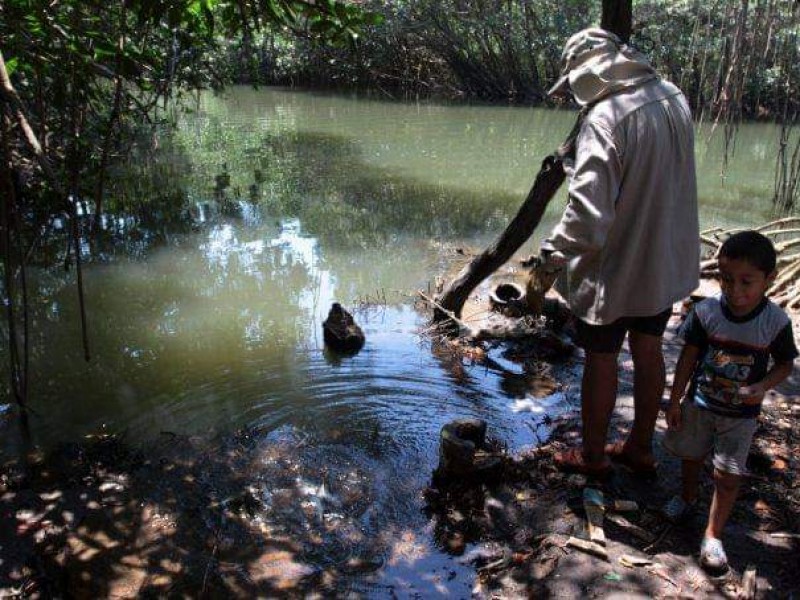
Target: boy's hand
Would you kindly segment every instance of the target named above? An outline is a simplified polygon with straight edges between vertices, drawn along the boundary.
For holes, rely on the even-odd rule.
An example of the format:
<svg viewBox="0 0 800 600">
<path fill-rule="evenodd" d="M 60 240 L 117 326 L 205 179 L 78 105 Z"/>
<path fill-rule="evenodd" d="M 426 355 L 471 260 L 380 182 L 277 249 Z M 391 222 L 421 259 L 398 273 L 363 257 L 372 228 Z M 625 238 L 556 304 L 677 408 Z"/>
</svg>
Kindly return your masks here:
<svg viewBox="0 0 800 600">
<path fill-rule="evenodd" d="M 678 401 L 671 401 L 666 411 L 666 419 L 669 430 L 680 430 L 682 425 L 681 412 L 681 403 Z"/>
<path fill-rule="evenodd" d="M 740 401 L 745 400 L 752 402 L 757 401 L 762 402 L 767 390 L 762 383 L 756 383 L 748 386 L 742 386 L 738 388 L 738 398 Z"/>
</svg>

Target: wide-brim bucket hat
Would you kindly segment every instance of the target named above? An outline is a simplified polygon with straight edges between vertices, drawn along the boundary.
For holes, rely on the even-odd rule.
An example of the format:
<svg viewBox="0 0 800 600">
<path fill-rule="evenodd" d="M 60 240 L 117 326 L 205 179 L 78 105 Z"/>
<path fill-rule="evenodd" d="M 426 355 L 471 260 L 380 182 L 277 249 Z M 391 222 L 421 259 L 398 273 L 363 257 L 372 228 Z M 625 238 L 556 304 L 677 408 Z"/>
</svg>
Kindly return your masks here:
<svg viewBox="0 0 800 600">
<path fill-rule="evenodd" d="M 615 34 L 600 28 L 587 28 L 573 35 L 566 43 L 561 58 L 562 68 L 560 78 L 548 92 L 548 96 L 571 91 L 577 103 L 583 106 L 590 104 L 608 95 L 627 88 L 636 87 L 657 77 L 654 69 L 646 57 L 620 40 Z"/>
</svg>

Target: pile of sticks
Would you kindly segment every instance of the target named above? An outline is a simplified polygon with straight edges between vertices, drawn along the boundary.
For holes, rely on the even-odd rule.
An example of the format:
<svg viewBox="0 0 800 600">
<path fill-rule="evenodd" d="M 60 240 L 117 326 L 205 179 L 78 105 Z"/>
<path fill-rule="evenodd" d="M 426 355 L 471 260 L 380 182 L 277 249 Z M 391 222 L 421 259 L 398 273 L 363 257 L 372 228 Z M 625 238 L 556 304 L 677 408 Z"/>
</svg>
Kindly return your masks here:
<svg viewBox="0 0 800 600">
<path fill-rule="evenodd" d="M 777 255 L 777 276 L 766 293 L 774 302 L 787 309 L 796 310 L 800 308 L 800 217 L 788 217 L 770 222 L 754 229 L 767 237 L 773 242 Z M 700 235 L 701 243 L 705 249 L 700 265 L 702 278 L 714 278 L 718 276 L 718 254 L 721 246 L 728 237 L 742 229 L 726 229 L 716 227 L 702 231 Z"/>
</svg>

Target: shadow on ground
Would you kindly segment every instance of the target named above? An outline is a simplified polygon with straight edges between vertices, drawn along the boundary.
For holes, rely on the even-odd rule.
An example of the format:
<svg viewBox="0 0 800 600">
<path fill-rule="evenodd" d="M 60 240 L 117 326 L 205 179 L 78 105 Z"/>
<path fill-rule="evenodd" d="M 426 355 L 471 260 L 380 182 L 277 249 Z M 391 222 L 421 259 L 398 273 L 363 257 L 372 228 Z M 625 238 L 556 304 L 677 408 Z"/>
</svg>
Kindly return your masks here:
<svg viewBox="0 0 800 600">
<path fill-rule="evenodd" d="M 98 437 L 78 445 L 64 445 L 44 456 L 32 456 L 27 467 L 15 462 L 3 465 L 0 487 L 0 556 L 0 594 L 46 597 L 159 597 L 176 595 L 194 597 L 303 596 L 311 590 L 334 593 L 346 578 L 378 570 L 385 550 L 383 536 L 365 537 L 359 529 L 375 496 L 366 476 L 353 467 L 346 473 L 324 473 L 301 449 L 307 441 L 289 435 L 267 443 L 245 431 L 209 449 L 190 439 L 163 432 L 160 442 L 145 451 L 133 451 L 118 437 Z"/>
<path fill-rule="evenodd" d="M 766 399 L 758 432 L 747 463 L 752 474 L 744 481 L 740 497 L 723 538 L 732 569 L 721 576 L 710 576 L 699 567 L 697 559 L 713 490 L 710 463 L 705 473 L 700 501 L 694 515 L 679 524 L 669 524 L 658 509 L 680 489 L 680 461 L 665 454 L 659 444 L 666 427 L 661 415 L 656 434 L 656 453 L 659 464 L 658 479 L 642 480 L 620 466 L 609 481 L 594 481 L 579 475 L 564 475 L 556 470 L 551 459 L 555 451 L 580 442 L 580 419 L 576 410 L 550 422 L 550 441 L 517 456 L 513 467 L 496 489 L 448 490 L 438 490 L 430 504 L 440 532 L 454 552 L 465 551 L 461 539 L 490 541 L 494 550 L 476 564 L 481 597 L 603 597 L 619 594 L 637 597 L 742 597 L 742 575 L 748 567 L 756 571 L 757 597 L 793 598 L 800 594 L 798 545 L 800 506 L 800 490 L 795 477 L 800 423 L 797 419 L 798 371 Z M 581 493 L 587 485 L 603 491 L 606 499 L 635 500 L 640 510 L 629 513 L 606 512 L 607 559 L 602 559 L 568 545 L 569 537 L 588 538 Z M 622 352 L 620 372 L 620 397 L 609 440 L 624 439 L 632 420 L 633 371 L 629 353 Z M 675 338 L 676 317 L 666 337 L 666 358 L 671 377 L 680 347 Z"/>
</svg>

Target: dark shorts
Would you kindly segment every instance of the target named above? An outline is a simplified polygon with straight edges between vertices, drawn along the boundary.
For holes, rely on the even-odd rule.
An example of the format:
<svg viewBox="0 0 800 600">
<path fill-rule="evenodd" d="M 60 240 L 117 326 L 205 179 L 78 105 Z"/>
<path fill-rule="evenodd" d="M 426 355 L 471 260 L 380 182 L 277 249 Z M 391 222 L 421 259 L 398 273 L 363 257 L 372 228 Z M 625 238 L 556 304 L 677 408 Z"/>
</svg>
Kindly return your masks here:
<svg viewBox="0 0 800 600">
<path fill-rule="evenodd" d="M 586 351 L 600 353 L 619 353 L 628 330 L 659 337 L 663 335 L 672 312 L 672 307 L 660 313 L 649 317 L 624 317 L 606 325 L 592 325 L 576 318 L 577 345 Z"/>
</svg>

